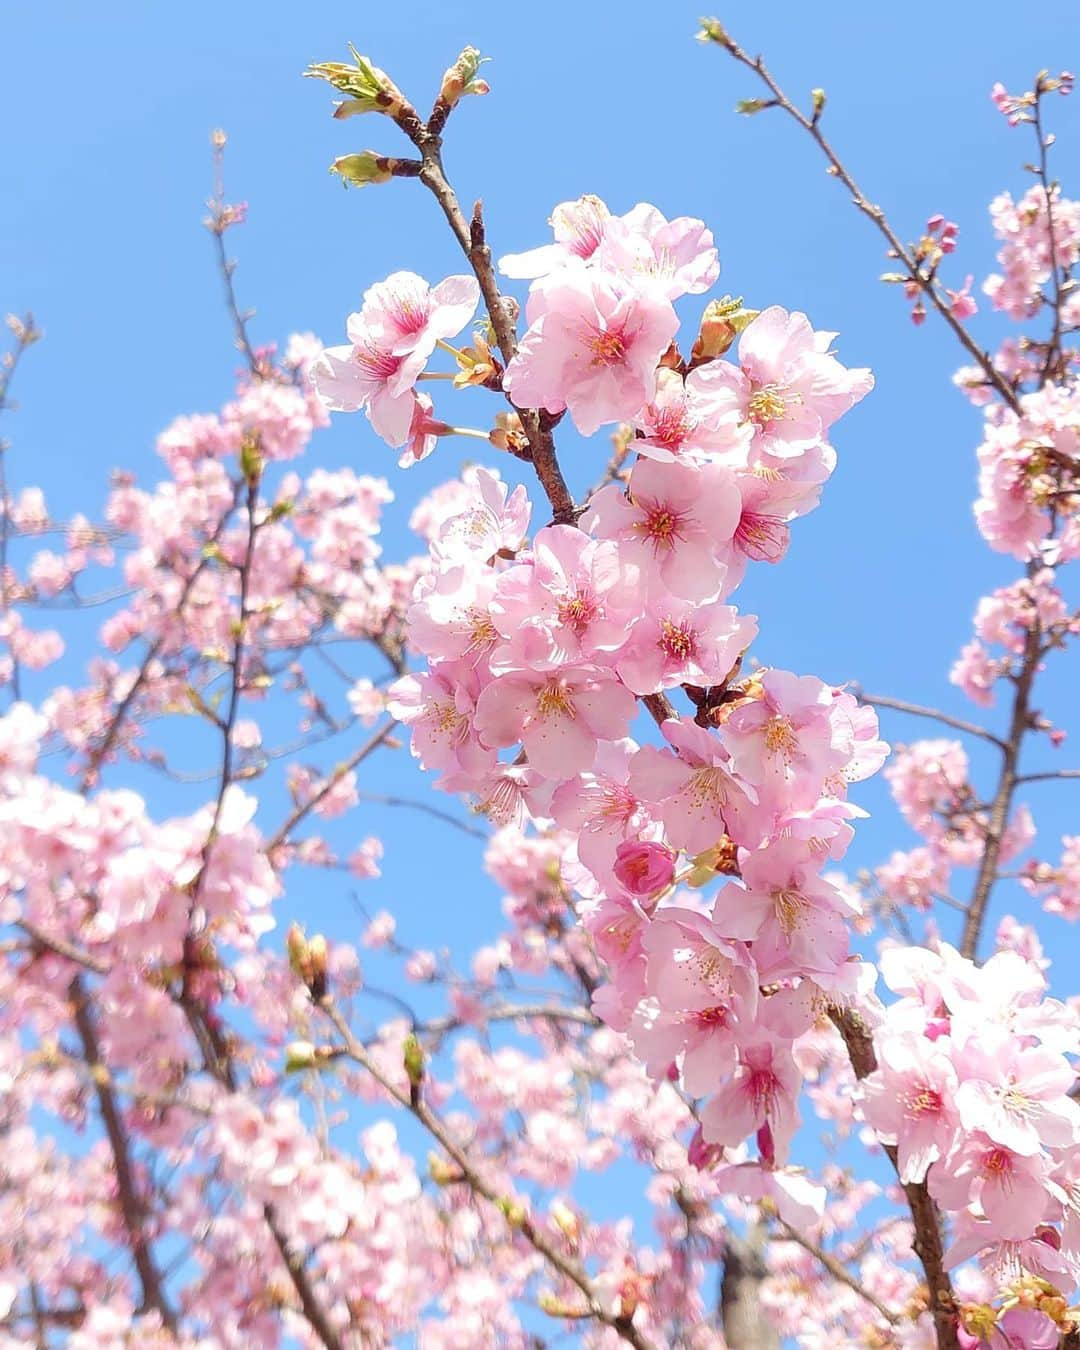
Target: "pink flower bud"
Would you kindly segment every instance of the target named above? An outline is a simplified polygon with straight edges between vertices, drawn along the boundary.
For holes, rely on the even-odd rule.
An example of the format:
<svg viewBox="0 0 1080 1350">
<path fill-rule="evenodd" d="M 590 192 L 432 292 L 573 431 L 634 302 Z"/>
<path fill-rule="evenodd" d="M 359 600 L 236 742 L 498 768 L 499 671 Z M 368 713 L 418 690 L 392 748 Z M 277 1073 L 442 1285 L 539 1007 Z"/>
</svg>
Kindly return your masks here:
<svg viewBox="0 0 1080 1350">
<path fill-rule="evenodd" d="M 675 873 L 675 856 L 671 850 L 661 844 L 627 841 L 618 846 L 613 871 L 617 880 L 630 894 L 638 898 L 651 897 L 671 884 Z"/>
</svg>

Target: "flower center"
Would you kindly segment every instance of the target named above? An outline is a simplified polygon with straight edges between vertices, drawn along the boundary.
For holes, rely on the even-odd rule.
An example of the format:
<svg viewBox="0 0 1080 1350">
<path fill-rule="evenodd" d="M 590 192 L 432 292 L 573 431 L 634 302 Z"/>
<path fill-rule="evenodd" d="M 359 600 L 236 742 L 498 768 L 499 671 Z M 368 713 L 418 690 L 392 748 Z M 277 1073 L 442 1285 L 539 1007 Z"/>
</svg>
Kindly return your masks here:
<svg viewBox="0 0 1080 1350">
<path fill-rule="evenodd" d="M 466 652 L 483 651 L 488 650 L 498 642 L 498 634 L 490 616 L 487 612 L 479 609 L 469 609 L 467 616 L 467 621 L 470 626 L 471 638 Z"/>
<path fill-rule="evenodd" d="M 700 768 L 688 782 L 685 790 L 689 795 L 692 805 L 699 809 L 706 807 L 715 809 L 726 804 L 728 799 L 724 773 L 720 768 L 714 766 Z"/>
<path fill-rule="evenodd" d="M 467 731 L 467 718 L 459 712 L 452 701 L 440 700 L 432 704 L 428 717 L 436 733 L 454 741 L 462 739 Z"/>
<path fill-rule="evenodd" d="M 588 338 L 587 344 L 593 355 L 591 364 L 595 366 L 613 366 L 623 363 L 626 357 L 627 346 L 623 333 L 612 330 L 604 330 L 595 333 Z"/>
<path fill-rule="evenodd" d="M 784 934 L 788 937 L 801 924 L 807 905 L 805 898 L 790 887 L 771 892 L 777 921 Z"/>
<path fill-rule="evenodd" d="M 598 606 L 594 598 L 587 593 L 577 592 L 562 599 L 558 607 L 558 615 L 560 622 L 570 628 L 579 636 L 597 616 Z"/>
<path fill-rule="evenodd" d="M 660 635 L 657 645 L 671 659 L 681 663 L 686 661 L 694 654 L 697 644 L 697 634 L 686 619 L 678 623 L 666 616 L 662 621 Z"/>
<path fill-rule="evenodd" d="M 785 419 L 788 414 L 788 408 L 799 401 L 798 396 L 790 393 L 784 386 L 776 384 L 766 384 L 754 389 L 748 402 L 748 414 L 750 419 L 762 427 L 772 422 Z"/>
<path fill-rule="evenodd" d="M 986 1154 L 983 1160 L 983 1169 L 986 1173 L 999 1176 L 1011 1170 L 1011 1155 L 1006 1149 L 996 1148 Z"/>
<path fill-rule="evenodd" d="M 552 716 L 574 718 L 575 712 L 568 688 L 559 681 L 551 681 L 538 692 L 536 703 L 538 716 L 545 719 Z"/>
<path fill-rule="evenodd" d="M 361 346 L 354 347 L 353 359 L 370 379 L 383 381 L 387 380 L 397 372 L 403 359 L 378 347 L 370 341 Z"/>
<path fill-rule="evenodd" d="M 942 1109 L 942 1097 L 938 1091 L 924 1083 L 904 1097 L 904 1104 L 908 1118 L 917 1118 L 929 1115 L 938 1115 Z"/>
<path fill-rule="evenodd" d="M 773 754 L 779 754 L 788 764 L 798 751 L 798 739 L 790 720 L 778 714 L 774 716 L 764 725 L 764 741 L 766 749 Z"/>
<path fill-rule="evenodd" d="M 668 407 L 654 411 L 651 439 L 658 441 L 664 447 L 673 450 L 681 446 L 690 433 L 694 424 L 688 416 L 684 407 Z"/>
<path fill-rule="evenodd" d="M 713 947 L 707 947 L 699 950 L 688 964 L 694 978 L 715 994 L 727 993 L 729 989 L 730 962 L 727 957 Z"/>
<path fill-rule="evenodd" d="M 599 814 L 607 820 L 627 821 L 634 814 L 638 805 L 637 800 L 626 786 L 610 782 L 604 785 Z"/>
<path fill-rule="evenodd" d="M 735 541 L 744 554 L 751 560 L 775 562 L 781 558 L 786 548 L 789 533 L 787 524 L 777 517 L 744 512 L 735 533 Z"/>
</svg>

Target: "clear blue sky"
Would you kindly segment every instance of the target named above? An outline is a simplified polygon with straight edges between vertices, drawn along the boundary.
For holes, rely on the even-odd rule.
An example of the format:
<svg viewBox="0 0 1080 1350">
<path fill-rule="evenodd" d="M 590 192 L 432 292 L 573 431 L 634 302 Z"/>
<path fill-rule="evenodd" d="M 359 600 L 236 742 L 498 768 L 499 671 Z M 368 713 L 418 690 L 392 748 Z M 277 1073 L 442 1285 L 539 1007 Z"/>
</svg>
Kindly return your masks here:
<svg viewBox="0 0 1080 1350">
<path fill-rule="evenodd" d="M 946 677 L 981 592 L 1014 578 L 1015 565 L 984 548 L 970 518 L 979 419 L 948 381 L 962 354 L 933 319 L 916 331 L 899 294 L 875 281 L 887 266 L 878 237 L 827 176 L 811 142 L 777 113 L 738 119 L 733 102 L 760 91 L 723 53 L 693 43 L 699 3 L 496 4 L 491 0 L 306 5 L 50 1 L 6 7 L 0 56 L 6 191 L 0 218 L 0 308 L 34 311 L 48 336 L 20 374 L 11 481 L 42 483 L 57 514 L 95 507 L 113 465 L 155 477 L 154 435 L 178 412 L 215 409 L 229 394 L 234 359 L 207 235 L 200 223 L 210 183 L 209 131 L 228 131 L 228 195 L 250 202 L 250 222 L 232 235 L 242 298 L 258 310 L 253 332 L 263 341 L 307 329 L 334 343 L 367 284 L 400 267 L 438 278 L 462 266 L 431 199 L 409 182 L 346 195 L 326 171 L 333 156 L 370 146 L 392 153 L 403 143 L 381 118 L 331 122 L 327 87 L 299 77 L 308 61 L 343 58 L 350 39 L 426 105 L 444 68 L 466 42 L 489 54 L 490 98 L 465 102 L 447 136 L 447 166 L 464 200 L 483 196 L 494 250 L 517 251 L 543 241 L 553 203 L 594 191 L 618 211 L 650 199 L 668 214 L 700 215 L 714 228 L 724 269 L 720 285 L 759 307 L 776 302 L 806 311 L 818 327 L 839 330 L 842 359 L 875 369 L 877 390 L 836 429 L 840 464 L 819 511 L 798 526 L 786 564 L 755 571 L 739 602 L 762 616 L 762 660 L 971 714 Z M 1029 142 L 998 115 L 987 97 L 994 79 L 1024 90 L 1037 69 L 1080 65 L 1080 14 L 1072 0 L 1022 7 L 997 0 L 937 7 L 924 23 L 897 6 L 740 0 L 719 13 L 743 46 L 762 51 L 791 94 L 827 89 L 826 130 L 860 180 L 908 239 L 937 211 L 961 224 L 953 274 L 983 276 L 993 265 L 987 201 L 1000 190 L 1024 191 Z M 439 873 L 464 880 L 436 898 L 414 871 L 416 818 L 373 810 L 353 828 L 382 834 L 388 846 L 384 880 L 364 890 L 364 903 L 398 910 L 404 935 L 465 951 L 491 934 L 497 896 L 472 884 L 472 842 L 446 830 Z M 407 548 L 404 522 L 415 494 L 457 466 L 456 452 L 444 449 L 406 478 L 360 418 L 343 418 L 314 444 L 311 461 L 387 473 L 399 495 L 387 527 L 387 552 Z M 875 813 L 850 858 L 857 867 L 911 842 L 877 783 L 861 794 Z M 1030 801 L 1048 839 L 1079 825 L 1080 796 L 1037 788 Z M 1067 195 L 1080 141 L 1080 96 L 1050 103 Z M 567 436 L 568 473 L 580 486 L 597 468 Z M 1068 680 L 1048 678 L 1048 709 L 1067 725 Z M 887 718 L 890 740 L 935 734 L 931 726 Z M 1053 925 L 1053 941 L 1076 951 L 1074 932 Z M 1080 743 L 1062 749 L 1057 762 L 1080 766 Z M 419 786 L 402 765 L 386 781 Z M 991 343 L 1002 328 L 984 315 L 982 331 Z"/>
</svg>

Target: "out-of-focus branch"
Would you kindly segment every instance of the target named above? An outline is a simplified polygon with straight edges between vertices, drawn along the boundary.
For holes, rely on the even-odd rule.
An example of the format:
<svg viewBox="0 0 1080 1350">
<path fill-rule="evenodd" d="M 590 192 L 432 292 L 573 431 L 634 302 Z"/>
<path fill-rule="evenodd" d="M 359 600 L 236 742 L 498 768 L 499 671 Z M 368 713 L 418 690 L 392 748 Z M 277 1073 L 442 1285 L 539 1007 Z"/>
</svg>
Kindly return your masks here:
<svg viewBox="0 0 1080 1350">
<path fill-rule="evenodd" d="M 637 1350 L 655 1350 L 651 1341 L 628 1318 L 611 1313 L 600 1298 L 592 1281 L 579 1263 L 568 1256 L 524 1213 L 514 1213 L 512 1221 L 507 1211 L 515 1209 L 511 1201 L 487 1180 L 438 1115 L 428 1106 L 419 1090 L 405 1092 L 384 1072 L 354 1035 L 347 1021 L 331 999 L 324 998 L 320 1006 L 340 1036 L 347 1056 L 369 1073 L 398 1105 L 409 1111 L 439 1144 L 458 1167 L 463 1181 L 478 1196 L 488 1201 L 508 1217 L 508 1221 L 552 1268 L 575 1286 L 586 1300 L 587 1316 L 609 1327 Z"/>
<path fill-rule="evenodd" d="M 139 1193 L 131 1162 L 129 1144 L 121 1115 L 111 1089 L 107 1067 L 102 1060 L 96 1028 L 87 990 L 80 977 L 76 976 L 69 986 L 68 991 L 74 1023 L 82 1045 L 84 1060 L 90 1072 L 113 1159 L 119 1205 L 146 1307 L 157 1311 L 166 1327 L 175 1334 L 177 1330 L 176 1316 L 167 1297 L 163 1278 L 156 1263 L 145 1228 L 145 1205 Z"/>
<path fill-rule="evenodd" d="M 42 335 L 31 314 L 27 313 L 23 318 L 8 315 L 7 324 L 16 339 L 12 350 L 5 353 L 0 363 L 0 413 L 12 406 L 9 396 L 11 384 L 21 358 L 29 347 L 39 340 Z M 10 508 L 6 469 L 7 443 L 0 437 L 0 613 L 6 616 L 10 607 L 10 589 L 8 579 L 8 553 L 11 529 Z M 12 697 L 16 702 L 20 697 L 20 669 L 13 648 L 10 653 L 11 661 L 11 685 Z"/>
<path fill-rule="evenodd" d="M 814 1257 L 831 1276 L 856 1293 L 876 1310 L 880 1316 L 893 1326 L 900 1321 L 899 1315 L 892 1311 L 864 1286 L 848 1268 L 831 1253 L 782 1220 L 777 1221 L 784 1237 L 794 1242 Z"/>
<path fill-rule="evenodd" d="M 387 740 L 398 724 L 390 719 L 346 760 L 340 764 L 327 776 L 319 790 L 304 802 L 298 805 L 268 842 L 266 846 L 267 853 L 271 855 L 287 842 L 292 832 L 329 794 L 345 775 L 354 769 Z"/>
<path fill-rule="evenodd" d="M 767 1235 L 762 1224 L 754 1223 L 749 1226 L 745 1237 L 729 1236 L 725 1242 L 720 1294 L 720 1310 L 725 1343 L 732 1350 L 778 1350 L 781 1338 L 766 1316 L 760 1300 L 760 1286 L 768 1273 L 764 1258 Z"/>
<path fill-rule="evenodd" d="M 224 131 L 216 130 L 212 136 L 214 159 L 214 193 L 207 205 L 210 213 L 205 222 L 213 237 L 218 269 L 221 277 L 227 306 L 233 327 L 236 347 L 241 352 L 252 375 L 257 380 L 264 378 L 267 372 L 264 364 L 252 345 L 247 329 L 250 314 L 240 310 L 234 282 L 236 261 L 229 258 L 225 243 L 225 234 L 228 228 L 243 219 L 243 211 L 226 203 L 224 192 L 223 163 L 226 138 Z"/>
</svg>

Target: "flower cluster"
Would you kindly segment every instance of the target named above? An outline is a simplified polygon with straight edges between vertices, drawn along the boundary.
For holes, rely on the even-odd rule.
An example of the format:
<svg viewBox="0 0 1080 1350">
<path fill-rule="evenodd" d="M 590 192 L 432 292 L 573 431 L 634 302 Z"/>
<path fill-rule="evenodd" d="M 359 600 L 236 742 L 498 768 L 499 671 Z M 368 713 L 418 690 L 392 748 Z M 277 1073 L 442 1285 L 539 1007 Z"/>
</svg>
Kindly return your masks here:
<svg viewBox="0 0 1080 1350">
<path fill-rule="evenodd" d="M 594 1001 L 606 1021 L 629 1034 L 638 1053 L 659 1079 L 676 1069 L 687 1092 L 712 1098 L 702 1117 L 706 1144 L 734 1145 L 756 1132 L 766 1163 L 784 1162 L 801 1082 L 791 1049 L 830 998 L 845 998 L 860 983 L 847 938 L 853 898 L 821 877 L 822 866 L 845 853 L 859 810 L 847 801 L 847 785 L 875 772 L 885 757 L 873 714 L 842 689 L 773 669 L 739 677 L 758 624 L 728 603 L 749 562 L 783 557 L 790 521 L 812 508 L 835 460 L 828 429 L 872 386 L 868 371 L 846 371 L 805 317 L 775 307 L 743 317 L 736 360 L 724 358 L 735 331 L 705 324 L 688 360 L 677 349 L 675 300 L 707 290 L 718 273 L 713 237 L 699 220 L 666 218 L 645 204 L 619 218 L 594 197 L 555 208 L 555 243 L 501 261 L 507 275 L 531 279 L 524 334 L 500 381 L 517 407 L 569 413 L 584 436 L 611 422 L 627 423 L 636 458 L 625 480 L 596 490 L 576 522 L 547 525 L 528 538 L 528 499 L 483 468 L 422 509 L 432 566 L 419 581 L 407 617 L 410 644 L 427 659 L 427 671 L 400 679 L 391 691 L 390 712 L 411 726 L 413 751 L 446 791 L 468 794 L 498 822 L 552 821 L 572 840 L 580 913 L 612 980 Z M 352 364 L 328 385 L 326 366 L 316 369 L 316 385 L 331 407 L 367 406 L 376 429 L 387 429 L 374 394 L 342 395 L 392 315 L 417 314 L 416 331 L 430 334 L 439 290 L 401 273 L 369 291 L 362 314 L 351 321 Z M 685 879 L 698 886 L 726 877 L 709 908 L 674 888 Z M 639 744 L 639 700 L 659 722 L 662 745 Z M 414 380 L 434 341 L 410 345 L 406 381 Z M 692 711 L 680 717 L 667 694 L 683 689 Z"/>
</svg>

